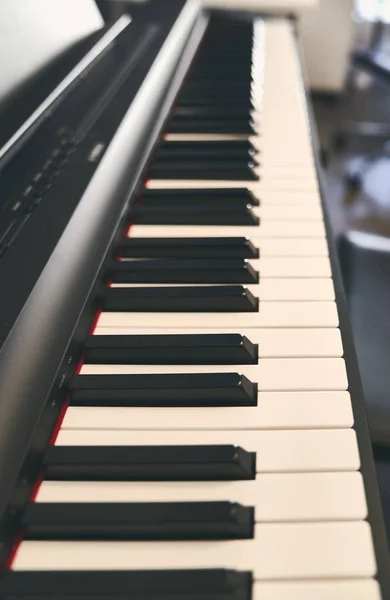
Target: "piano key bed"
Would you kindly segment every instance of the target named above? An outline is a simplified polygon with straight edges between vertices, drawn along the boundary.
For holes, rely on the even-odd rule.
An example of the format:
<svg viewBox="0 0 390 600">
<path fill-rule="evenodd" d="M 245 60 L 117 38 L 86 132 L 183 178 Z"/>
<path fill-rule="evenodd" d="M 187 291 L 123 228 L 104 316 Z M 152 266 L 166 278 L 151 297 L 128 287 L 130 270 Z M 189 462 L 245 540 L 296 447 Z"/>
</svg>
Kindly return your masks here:
<svg viewBox="0 0 390 600">
<path fill-rule="evenodd" d="M 118 258 L 111 262 L 94 330 L 86 342 L 79 371 L 72 379 L 68 404 L 45 456 L 41 482 L 22 517 L 23 536 L 0 588 L 3 597 L 75 597 L 222 600 L 384 600 L 378 576 L 378 553 L 365 469 L 363 425 L 356 426 L 355 385 L 344 344 L 343 317 L 336 292 L 339 282 L 323 212 L 309 118 L 293 26 L 287 19 L 239 22 L 213 18 L 150 167 L 143 194 L 130 212 L 128 235 L 118 245 Z"/>
</svg>

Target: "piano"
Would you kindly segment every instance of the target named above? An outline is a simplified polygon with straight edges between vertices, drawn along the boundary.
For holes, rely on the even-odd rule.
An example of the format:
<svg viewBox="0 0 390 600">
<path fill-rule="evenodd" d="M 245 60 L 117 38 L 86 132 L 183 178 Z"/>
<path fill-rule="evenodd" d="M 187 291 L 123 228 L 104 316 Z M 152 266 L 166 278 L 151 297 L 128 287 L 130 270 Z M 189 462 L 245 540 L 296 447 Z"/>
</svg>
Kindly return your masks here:
<svg viewBox="0 0 390 600">
<path fill-rule="evenodd" d="M 50 73 L 51 87 L 40 84 L 2 113 L 0 248 L 0 547 L 2 600 L 123 600 L 385 600 L 390 597 L 388 555 L 361 386 L 336 255 L 324 203 L 317 143 L 293 18 L 237 15 L 202 9 L 197 2 L 149 0 L 78 46 L 65 66 Z"/>
</svg>

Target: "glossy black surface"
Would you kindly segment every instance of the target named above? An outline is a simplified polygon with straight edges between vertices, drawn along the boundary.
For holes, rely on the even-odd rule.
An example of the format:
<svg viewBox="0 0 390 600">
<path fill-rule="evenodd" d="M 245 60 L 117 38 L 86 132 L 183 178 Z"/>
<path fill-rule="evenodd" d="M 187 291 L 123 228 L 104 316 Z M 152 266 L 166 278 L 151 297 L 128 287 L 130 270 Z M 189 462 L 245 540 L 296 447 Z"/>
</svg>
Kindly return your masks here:
<svg viewBox="0 0 390 600">
<path fill-rule="evenodd" d="M 115 571 L 86 571 L 8 572 L 0 586 L 0 592 L 4 600 L 42 600 L 46 598 L 61 600 L 90 600 L 91 596 L 100 600 L 127 600 L 134 595 L 138 600 L 175 600 L 179 598 L 185 600 L 250 600 L 252 587 L 252 573 L 241 571 L 208 569 L 201 570 Z"/>
<path fill-rule="evenodd" d="M 189 284 L 193 283 L 204 284 L 220 284 L 239 283 L 256 284 L 259 280 L 259 274 L 250 264 L 247 260 L 231 259 L 222 260 L 216 259 L 175 259 L 167 260 L 151 259 L 143 261 L 117 261 L 111 271 L 111 275 L 113 283 L 168 283 Z"/>
<path fill-rule="evenodd" d="M 70 405 L 75 406 L 246 406 L 257 406 L 257 385 L 238 372 L 218 373 L 218 366 L 213 373 L 168 374 L 104 375 L 78 375 L 74 377 L 71 387 L 71 396 Z"/>
<path fill-rule="evenodd" d="M 159 161 L 153 164 L 148 174 L 151 179 L 202 179 L 215 180 L 219 179 L 226 180 L 256 180 L 257 176 L 254 171 L 257 162 L 245 158 L 242 160 L 236 158 L 216 159 L 206 157 L 206 160 L 195 160 Z M 194 130 L 199 130 L 196 126 Z"/>
<path fill-rule="evenodd" d="M 185 205 L 180 206 L 174 205 L 162 205 L 158 207 L 154 206 L 141 206 L 135 206 L 131 212 L 131 219 L 134 224 L 152 225 L 189 225 L 194 226 L 198 225 L 243 226 L 258 226 L 260 222 L 259 218 L 252 210 L 252 206 L 240 207 L 228 206 L 224 209 L 210 205 L 189 206 Z M 228 178 L 234 178 L 234 169 L 229 174 Z M 217 179 L 214 175 L 212 179 Z"/>
<path fill-rule="evenodd" d="M 232 445 L 200 445 L 196 446 L 53 446 L 47 449 L 44 461 L 44 480 L 133 481 L 166 481 L 239 480 L 254 479 L 256 475 L 256 456 L 242 448 Z"/>
<path fill-rule="evenodd" d="M 160 502 L 82 503 L 48 503 L 41 502 L 29 504 L 23 516 L 22 523 L 25 533 L 25 539 L 38 540 L 93 540 L 97 541 L 120 540 L 193 540 L 248 539 L 253 537 L 254 523 L 254 509 L 232 502 Z"/>
<path fill-rule="evenodd" d="M 227 364 L 257 364 L 258 356 L 258 347 L 244 336 L 237 334 L 177 334 L 169 335 L 94 335 L 89 337 L 85 346 L 84 359 L 86 363 L 105 364 Z"/>
<path fill-rule="evenodd" d="M 139 201 L 143 206 L 163 206 L 167 205 L 171 206 L 175 205 L 180 206 L 197 206 L 208 205 L 211 207 L 219 207 L 223 209 L 231 206 L 244 208 L 248 205 L 256 206 L 259 205 L 259 200 L 246 188 L 225 188 L 221 189 L 215 188 L 208 188 L 192 189 L 184 187 L 181 189 L 145 189 L 140 196 Z"/>
<path fill-rule="evenodd" d="M 249 239 L 245 238 L 144 238 L 130 238 L 125 239 L 119 249 L 119 255 L 124 258 L 154 258 L 158 257 L 163 258 L 259 258 L 259 249 L 255 247 Z"/>
<path fill-rule="evenodd" d="M 180 287 L 157 287 L 115 288 L 108 288 L 101 296 L 103 311 L 146 312 L 258 312 L 259 303 L 257 298 L 248 290 L 242 286 L 210 286 L 194 287 L 190 286 Z"/>
</svg>

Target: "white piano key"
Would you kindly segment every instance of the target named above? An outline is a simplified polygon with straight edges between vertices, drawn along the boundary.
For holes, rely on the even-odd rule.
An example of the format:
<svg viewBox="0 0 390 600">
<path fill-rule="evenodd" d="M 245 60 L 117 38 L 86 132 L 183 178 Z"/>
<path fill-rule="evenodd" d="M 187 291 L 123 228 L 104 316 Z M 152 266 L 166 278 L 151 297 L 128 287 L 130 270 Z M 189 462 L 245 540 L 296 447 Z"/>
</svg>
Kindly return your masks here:
<svg viewBox="0 0 390 600">
<path fill-rule="evenodd" d="M 256 466 L 257 472 L 313 472 L 336 471 L 354 471 L 360 469 L 360 461 L 355 431 L 351 429 L 281 430 L 227 430 L 216 431 L 172 430 L 136 430 L 126 429 L 128 423 L 123 419 L 120 429 L 111 427 L 110 416 L 116 412 L 120 414 L 121 409 L 102 407 L 98 408 L 86 407 L 69 407 L 66 412 L 62 426 L 56 441 L 56 445 L 158 445 L 199 445 L 232 444 L 241 446 L 248 451 L 257 453 Z M 129 415 L 130 411 L 125 411 L 122 415 Z"/>
<path fill-rule="evenodd" d="M 281 124 L 279 128 L 274 130 L 273 135 L 269 135 L 259 136 L 257 140 L 253 145 L 259 153 L 260 161 L 260 171 L 261 169 L 261 156 L 267 152 L 277 155 L 280 151 L 282 145 L 284 145 L 283 151 L 281 152 L 282 156 L 292 155 L 296 154 L 296 156 L 303 157 L 307 160 L 313 159 L 313 156 L 310 144 L 305 138 L 305 134 L 303 131 L 301 135 L 293 135 L 290 137 L 283 137 L 283 131 L 285 136 L 289 126 Z M 313 168 L 313 176 L 312 181 L 316 183 L 315 171 Z"/>
<path fill-rule="evenodd" d="M 292 190 L 305 192 L 316 192 L 318 189 L 318 184 L 316 180 L 284 179 L 273 180 L 275 178 L 261 179 L 257 185 L 259 193 L 265 192 L 269 190 L 283 190 L 287 191 Z M 231 185 L 217 185 L 216 180 L 207 180 L 199 179 L 195 180 L 179 179 L 172 180 L 166 179 L 151 179 L 146 182 L 147 189 L 166 189 L 185 188 L 190 189 L 201 188 L 234 187 Z M 236 187 L 246 187 L 247 181 L 236 181 Z"/>
<path fill-rule="evenodd" d="M 164 141 L 223 141 L 246 140 L 249 136 L 246 134 L 206 134 L 202 133 L 198 134 L 178 133 L 168 133 L 163 136 Z"/>
<path fill-rule="evenodd" d="M 180 329 L 185 328 L 226 328 L 232 327 L 253 328 L 270 327 L 274 328 L 283 327 L 289 328 L 302 327 L 338 327 L 338 321 L 337 307 L 334 302 L 262 302 L 258 313 L 142 313 L 120 312 L 102 312 L 97 321 L 97 327 L 122 327 L 143 328 L 150 327 L 158 329 L 167 327 Z"/>
<path fill-rule="evenodd" d="M 250 211 L 261 219 L 273 220 L 312 221 L 323 221 L 323 215 L 321 205 L 313 203 L 312 205 L 306 206 L 280 205 L 276 206 L 267 204 L 263 206 L 258 207 L 254 206 Z"/>
<path fill-rule="evenodd" d="M 259 157 L 260 163 L 260 170 L 261 176 L 267 179 L 271 177 L 282 178 L 297 178 L 301 179 L 304 178 L 313 179 L 316 175 L 311 162 L 307 165 L 281 165 L 269 164 L 266 160 L 262 161 L 262 157 L 260 153 Z"/>
<path fill-rule="evenodd" d="M 342 357 L 343 349 L 340 330 L 336 328 L 324 329 L 256 329 L 240 330 L 229 328 L 231 329 L 215 329 L 211 330 L 183 329 L 179 333 L 189 335 L 219 333 L 235 333 L 246 336 L 251 342 L 258 345 L 259 357 L 268 358 L 274 357 L 282 358 L 294 357 L 298 358 L 333 357 Z M 95 328 L 94 335 L 130 335 L 135 333 L 131 328 L 118 329 L 114 328 Z M 159 329 L 158 334 L 168 334 L 178 335 L 177 329 Z M 137 335 L 153 335 L 157 332 L 152 329 L 137 330 Z"/>
<path fill-rule="evenodd" d="M 157 225 L 133 225 L 129 232 L 131 237 L 155 237 L 159 238 L 176 237 L 248 237 L 254 236 L 258 237 L 281 238 L 326 238 L 326 234 L 324 224 L 319 221 L 269 221 L 263 220 L 260 226 L 207 226 Z"/>
<path fill-rule="evenodd" d="M 274 149 L 267 147 L 263 148 L 259 147 L 257 149 L 257 158 L 262 166 L 271 168 L 270 170 L 274 168 L 283 169 L 283 166 L 287 168 L 307 169 L 315 170 L 315 165 L 312 153 L 308 151 L 296 153 L 294 153 L 291 149 L 287 148 L 282 152 L 278 152 Z M 282 140 L 280 144 L 284 144 Z"/>
<path fill-rule="evenodd" d="M 264 304 L 269 301 L 329 301 L 334 300 L 335 296 L 333 284 L 331 278 L 293 279 L 263 278 L 258 286 L 246 286 L 254 295 L 260 299 L 261 304 L 260 311 L 265 310 Z M 306 306 L 311 310 L 312 306 Z M 322 306 L 322 309 L 326 308 Z"/>
<path fill-rule="evenodd" d="M 350 579 L 348 580 L 296 581 L 278 582 L 256 582 L 253 587 L 252 596 L 253 600 L 381 600 L 381 595 L 378 583 L 372 579 Z"/>
<path fill-rule="evenodd" d="M 255 480 L 245 481 L 148 482 L 98 481 L 42 481 L 35 502 L 202 502 L 223 501 L 236 502 L 255 508 L 255 522 L 311 521 L 363 520 L 368 516 L 362 475 L 358 472 L 340 473 L 268 474 L 258 475 Z"/>
<path fill-rule="evenodd" d="M 240 407 L 172 408 L 144 408 L 132 407 L 107 409 L 103 407 L 100 412 L 98 407 L 90 416 L 96 428 L 103 424 L 112 429 L 121 429 L 126 423 L 126 429 L 143 430 L 151 429 L 162 430 L 220 430 L 229 429 L 233 430 L 300 429 L 325 429 L 348 428 L 353 426 L 354 420 L 350 396 L 346 391 L 316 392 L 258 392 L 258 405 L 254 407 Z M 67 423 L 88 426 L 87 421 L 78 421 L 79 417 L 83 419 L 85 413 L 79 413 L 77 407 L 71 407 L 66 414 L 68 419 Z M 107 422 L 103 420 L 107 414 Z"/>
<path fill-rule="evenodd" d="M 113 569 L 175 569 L 228 568 L 253 571 L 255 579 L 268 579 L 360 577 L 369 577 L 375 575 L 376 567 L 370 526 L 365 521 L 349 522 L 257 524 L 255 528 L 255 539 L 249 540 L 194 542 L 90 542 L 23 541 L 13 562 L 13 570 L 90 570 Z"/>
<path fill-rule="evenodd" d="M 319 256 L 323 257 L 328 256 L 329 251 L 326 239 L 295 239 L 289 238 L 285 239 L 281 238 L 260 238 L 251 235 L 249 238 L 252 244 L 259 249 L 261 258 L 268 257 L 284 256 L 289 257 L 307 256 L 314 257 Z"/>
<path fill-rule="evenodd" d="M 331 277 L 332 273 L 329 259 L 327 256 L 323 257 L 290 257 L 286 256 L 278 257 L 269 257 L 265 256 L 258 259 L 247 259 L 247 264 L 259 273 L 261 277 L 284 278 L 282 277 L 312 278 L 317 277 L 322 278 Z M 122 258 L 122 262 L 130 263 L 135 260 L 131 258 Z"/>
<path fill-rule="evenodd" d="M 267 177 L 261 175 L 261 172 L 259 168 L 259 179 L 260 177 L 259 189 L 264 191 L 273 189 L 278 190 L 283 190 L 314 191 L 318 190 L 318 183 L 315 177 L 309 178 L 277 178 L 271 175 Z"/>
<path fill-rule="evenodd" d="M 313 278 L 318 277 L 320 278 L 333 276 L 332 275 L 329 257 L 273 257 L 264 256 L 259 259 L 248 259 L 248 264 L 252 266 L 255 270 L 259 272 L 260 277 L 274 277 L 278 278 L 289 277 L 306 277 Z"/>
<path fill-rule="evenodd" d="M 278 206 L 280 205 L 285 206 L 289 205 L 294 206 L 321 206 L 321 200 L 318 192 L 308 192 L 286 191 L 282 191 L 268 190 L 267 192 L 259 193 L 253 185 L 253 187 L 247 186 L 250 190 L 260 201 L 261 206 L 269 206 L 267 205 Z"/>
<path fill-rule="evenodd" d="M 328 391 L 347 390 L 348 382 L 345 364 L 343 358 L 287 358 L 260 358 L 257 365 L 147 365 L 83 364 L 80 375 L 137 374 L 165 374 L 198 373 L 226 373 L 238 371 L 254 383 L 258 384 L 259 391 L 308 391 L 319 390 Z"/>
</svg>

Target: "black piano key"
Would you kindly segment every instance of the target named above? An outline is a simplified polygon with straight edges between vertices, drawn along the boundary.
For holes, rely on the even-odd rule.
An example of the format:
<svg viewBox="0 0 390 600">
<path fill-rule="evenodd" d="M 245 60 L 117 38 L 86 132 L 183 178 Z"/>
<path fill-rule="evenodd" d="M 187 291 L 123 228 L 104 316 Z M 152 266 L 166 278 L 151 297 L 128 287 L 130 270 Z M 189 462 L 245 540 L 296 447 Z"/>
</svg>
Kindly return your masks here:
<svg viewBox="0 0 390 600">
<path fill-rule="evenodd" d="M 125 258 L 222 258 L 259 258 L 259 249 L 254 246 L 251 241 L 246 238 L 130 238 L 125 240 L 120 247 L 119 251 L 121 256 Z"/>
<path fill-rule="evenodd" d="M 216 119 L 214 120 L 225 119 L 250 119 L 250 111 L 238 107 L 228 107 L 224 106 L 218 107 L 202 107 L 194 106 L 192 107 L 175 107 L 172 111 L 171 116 L 175 118 L 192 117 L 197 118 Z"/>
<path fill-rule="evenodd" d="M 91 364 L 257 364 L 258 356 L 258 346 L 254 344 L 246 337 L 239 334 L 174 334 L 170 335 L 93 335 L 88 338 L 84 350 L 84 362 Z"/>
<path fill-rule="evenodd" d="M 207 204 L 223 208 L 230 206 L 238 207 L 255 206 L 259 206 L 259 200 L 246 188 L 225 188 L 221 189 L 215 188 L 203 188 L 193 189 L 185 188 L 167 189 L 146 189 L 142 192 L 141 201 L 142 205 L 147 206 L 172 205 L 194 205 L 194 206 Z"/>
<path fill-rule="evenodd" d="M 252 295 L 250 291 L 242 286 L 211 286 L 199 287 L 186 286 L 188 287 L 165 287 L 107 288 L 100 297 L 102 310 L 107 311 L 140 312 L 258 312 L 258 299 Z"/>
<path fill-rule="evenodd" d="M 246 207 L 240 207 L 228 206 L 224 208 L 202 204 L 197 206 L 191 205 L 179 205 L 143 206 L 142 204 L 139 206 L 134 206 L 130 213 L 131 221 L 136 224 L 171 225 L 213 225 L 258 226 L 260 222 L 259 217 L 253 213 L 251 204 Z"/>
<path fill-rule="evenodd" d="M 237 180 L 250 181 L 258 179 L 258 177 L 254 170 L 257 163 L 251 160 L 245 162 L 234 159 L 235 160 L 224 160 L 218 161 L 214 160 L 198 161 L 158 161 L 152 164 L 148 173 L 149 178 L 156 179 L 190 179 L 229 180 Z"/>
<path fill-rule="evenodd" d="M 0 595 L 3 600 L 171 600 L 251 600 L 252 591 L 252 573 L 231 570 L 213 569 L 197 570 L 155 570 L 133 571 L 129 570 L 85 571 L 6 571 L 0 584 Z"/>
<path fill-rule="evenodd" d="M 217 481 L 254 479 L 256 475 L 256 455 L 234 445 L 201 445 L 197 446 L 53 446 L 49 447 L 44 458 L 44 480 L 111 481 Z"/>
<path fill-rule="evenodd" d="M 166 128 L 166 132 L 171 133 L 179 133 L 230 134 L 241 134 L 254 135 L 256 132 L 250 120 L 251 119 L 222 119 L 216 120 L 212 119 L 187 117 L 184 118 L 174 117 L 169 120 Z M 221 102 L 223 101 L 221 97 Z"/>
<path fill-rule="evenodd" d="M 212 58 L 208 64 L 202 63 L 204 64 L 194 62 L 193 67 L 191 70 L 191 82 L 194 83 L 200 80 L 206 80 L 214 77 L 216 81 L 240 81 L 244 85 L 249 86 L 252 80 L 252 67 L 250 58 L 244 57 L 240 60 L 236 60 L 232 57 L 226 55 L 222 57 L 219 57 L 213 62 Z M 224 61 L 230 61 L 231 65 L 226 65 Z"/>
<path fill-rule="evenodd" d="M 218 94 L 222 95 L 225 93 L 229 92 L 245 97 L 250 93 L 250 86 L 243 86 L 240 81 L 235 81 L 231 78 L 218 78 L 218 75 L 213 74 L 207 77 L 203 80 L 198 79 L 193 81 L 190 78 L 182 90 L 182 94 L 190 94 L 199 92 L 206 95 L 209 94 Z"/>
<path fill-rule="evenodd" d="M 254 109 L 252 101 L 249 94 L 242 96 L 226 96 L 222 102 L 220 97 L 205 96 L 198 93 L 196 98 L 191 97 L 190 95 L 179 95 L 177 102 L 177 106 L 184 107 L 192 107 L 195 103 L 197 106 L 212 107 L 219 107 L 222 103 L 229 106 L 239 107 L 243 109 L 253 110 Z"/>
<path fill-rule="evenodd" d="M 252 75 L 252 65 L 250 64 L 250 60 L 238 61 L 232 61 L 231 69 L 230 72 L 223 69 L 223 60 L 229 60 L 229 57 L 224 57 L 222 61 L 219 61 L 214 64 L 199 66 L 194 65 L 194 68 L 191 72 L 191 79 L 192 83 L 196 83 L 198 81 L 206 81 L 212 77 L 215 83 L 222 81 L 231 81 L 240 82 L 243 86 L 247 86 L 248 92 L 253 78 Z"/>
<path fill-rule="evenodd" d="M 156 159 L 167 160 L 172 159 L 185 161 L 200 158 L 216 157 L 220 159 L 233 158 L 238 158 L 246 161 L 249 157 L 253 158 L 256 152 L 249 140 L 234 140 L 230 141 L 212 141 L 206 142 L 196 141 L 192 142 L 180 141 L 163 142 L 156 154 Z"/>
<path fill-rule="evenodd" d="M 220 102 L 219 106 L 224 105 L 228 106 L 230 104 L 224 102 L 226 97 L 230 97 L 234 99 L 236 103 L 246 103 L 250 97 L 250 92 L 249 87 L 239 85 L 235 86 L 228 82 L 226 85 L 219 81 L 212 85 L 207 85 L 207 81 L 203 82 L 199 80 L 195 84 L 189 85 L 184 87 L 180 96 L 179 106 L 183 106 L 183 99 L 187 101 L 186 106 L 202 105 L 198 100 L 219 100 Z"/>
<path fill-rule="evenodd" d="M 137 261 L 117 261 L 110 272 L 113 283 L 155 283 L 208 284 L 227 284 L 231 283 L 252 284 L 258 283 L 259 275 L 246 259 L 228 259 L 224 260 L 214 259 L 207 260 L 199 259 L 152 259 Z"/>
<path fill-rule="evenodd" d="M 81 503 L 53 503 L 31 502 L 23 514 L 22 525 L 25 539 L 44 540 L 185 540 L 248 539 L 253 538 L 254 520 L 254 511 L 252 507 L 242 506 L 236 502 L 179 502 Z"/>
<path fill-rule="evenodd" d="M 244 406 L 257 406 L 257 386 L 240 373 L 217 373 L 164 374 L 106 375 L 76 375 L 73 379 L 71 386 L 71 405 L 76 406 Z"/>
<path fill-rule="evenodd" d="M 195 142 L 192 148 L 180 148 L 176 146 L 171 148 L 166 146 L 162 146 L 159 152 L 155 153 L 155 162 L 174 162 L 178 161 L 188 163 L 194 160 L 213 161 L 217 160 L 222 161 L 238 161 L 242 164 L 246 164 L 255 157 L 256 151 L 250 148 L 237 148 L 228 146 L 221 150 L 212 147 L 208 148 L 202 143 Z"/>
<path fill-rule="evenodd" d="M 222 102 L 220 97 L 201 96 L 199 93 L 195 99 L 190 96 L 181 96 L 178 98 L 177 105 L 181 107 L 191 107 L 195 104 L 198 106 L 211 107 L 215 107 L 220 106 Z M 229 96 L 223 99 L 223 102 L 225 105 L 243 108 L 250 110 L 254 110 L 253 104 L 248 93 L 248 97 Z"/>
</svg>

